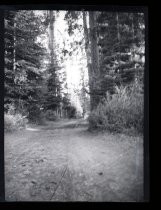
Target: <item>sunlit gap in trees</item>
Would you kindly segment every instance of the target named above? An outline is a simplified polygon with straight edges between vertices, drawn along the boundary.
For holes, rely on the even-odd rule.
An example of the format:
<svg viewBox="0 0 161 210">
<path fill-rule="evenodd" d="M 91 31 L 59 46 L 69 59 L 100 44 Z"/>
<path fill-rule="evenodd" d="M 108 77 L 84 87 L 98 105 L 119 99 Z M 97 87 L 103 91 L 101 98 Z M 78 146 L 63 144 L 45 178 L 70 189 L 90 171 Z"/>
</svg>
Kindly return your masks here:
<svg viewBox="0 0 161 210">
<path fill-rule="evenodd" d="M 61 61 L 60 65 L 67 75 L 68 93 L 70 95 L 70 99 L 72 104 L 77 107 L 77 111 L 82 113 L 82 109 L 80 101 L 78 94 L 82 87 L 81 84 L 82 74 L 87 85 L 88 82 L 88 77 L 87 62 L 85 53 L 85 49 L 81 47 L 83 46 L 77 47 L 73 46 L 73 43 L 82 41 L 83 38 L 84 40 L 84 32 L 77 29 L 74 30 L 74 34 L 70 36 L 67 30 L 68 28 L 67 22 L 64 19 L 66 11 L 60 11 L 58 12 L 54 27 L 54 36 L 57 56 Z M 38 37 L 37 41 L 42 43 L 47 50 L 49 50 L 48 45 L 48 34 L 45 34 Z M 71 53 L 67 54 L 66 55 L 66 56 L 61 59 L 62 55 L 62 52 L 64 49 Z M 77 20 L 78 24 L 83 25 L 83 19 L 79 19 Z M 43 11 L 35 11 L 38 15 Z M 43 61 L 46 65 L 49 62 L 46 60 Z M 87 26 L 89 23 L 87 19 L 87 21 Z"/>
</svg>

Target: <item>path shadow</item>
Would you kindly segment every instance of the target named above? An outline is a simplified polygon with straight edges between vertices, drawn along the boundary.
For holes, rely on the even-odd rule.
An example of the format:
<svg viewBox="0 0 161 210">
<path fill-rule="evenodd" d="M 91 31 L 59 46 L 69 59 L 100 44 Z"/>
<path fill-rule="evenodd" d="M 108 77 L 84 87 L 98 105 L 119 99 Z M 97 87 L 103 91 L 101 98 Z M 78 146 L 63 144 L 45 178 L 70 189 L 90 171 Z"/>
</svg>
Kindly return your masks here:
<svg viewBox="0 0 161 210">
<path fill-rule="evenodd" d="M 44 124 L 46 125 L 27 125 L 29 126 L 25 129 L 28 131 L 45 131 L 50 130 L 67 129 L 83 128 L 87 128 L 88 130 L 88 122 L 82 119 L 67 120 L 65 119 L 66 120 L 53 121 L 49 121 Z"/>
<path fill-rule="evenodd" d="M 88 129 L 88 122 L 84 120 L 80 119 L 79 120 L 75 119 L 77 120 L 71 120 L 65 121 L 67 120 L 62 121 L 64 120 L 54 122 L 50 121 L 52 122 L 48 122 L 48 125 L 42 127 L 41 129 L 44 130 L 48 130 L 63 129 L 68 129 L 79 128 L 83 128 L 87 127 Z"/>
</svg>

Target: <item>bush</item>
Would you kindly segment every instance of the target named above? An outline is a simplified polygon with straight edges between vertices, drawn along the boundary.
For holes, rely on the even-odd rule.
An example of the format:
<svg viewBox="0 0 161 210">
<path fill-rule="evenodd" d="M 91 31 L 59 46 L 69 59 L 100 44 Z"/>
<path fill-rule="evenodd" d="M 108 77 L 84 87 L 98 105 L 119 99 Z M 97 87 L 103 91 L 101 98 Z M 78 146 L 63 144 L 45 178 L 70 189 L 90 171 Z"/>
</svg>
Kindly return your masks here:
<svg viewBox="0 0 161 210">
<path fill-rule="evenodd" d="M 68 117 L 71 118 L 76 118 L 76 108 L 74 106 L 70 106 L 68 110 Z"/>
<path fill-rule="evenodd" d="M 89 129 L 99 129 L 108 130 L 114 132 L 121 132 L 125 130 L 126 129 L 133 129 L 140 133 L 144 132 L 143 131 L 143 95 L 141 92 L 140 87 L 135 84 L 130 87 L 126 88 L 120 87 L 122 88 L 116 88 L 117 93 L 112 96 L 112 98 L 108 97 L 101 103 L 100 103 L 96 109 L 92 111 L 88 119 L 89 121 Z"/>
<path fill-rule="evenodd" d="M 27 124 L 27 120 L 25 116 L 23 116 L 20 114 L 13 114 L 15 115 L 7 113 L 4 116 L 4 127 L 6 132 L 9 132 L 20 129 L 25 128 L 26 124 Z"/>
<path fill-rule="evenodd" d="M 38 125 L 46 125 L 46 123 L 45 114 L 42 112 L 40 112 L 39 116 L 35 119 L 36 120 L 32 122 L 35 123 Z"/>
<path fill-rule="evenodd" d="M 47 110 L 45 113 L 45 118 L 50 121 L 56 121 L 58 118 L 55 112 L 56 111 L 51 110 Z"/>
</svg>

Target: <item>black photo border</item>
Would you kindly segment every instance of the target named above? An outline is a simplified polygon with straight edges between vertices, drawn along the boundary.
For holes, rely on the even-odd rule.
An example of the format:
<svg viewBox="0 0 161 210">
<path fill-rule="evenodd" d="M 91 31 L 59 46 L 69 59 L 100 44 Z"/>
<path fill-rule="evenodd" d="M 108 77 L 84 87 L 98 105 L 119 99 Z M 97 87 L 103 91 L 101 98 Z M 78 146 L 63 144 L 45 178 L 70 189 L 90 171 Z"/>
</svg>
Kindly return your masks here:
<svg viewBox="0 0 161 210">
<path fill-rule="evenodd" d="M 104 4 L 99 1 L 99 3 L 95 3 L 91 4 L 86 2 L 87 3 L 75 3 L 77 2 L 65 3 L 65 2 L 61 4 L 61 1 L 57 4 L 53 2 L 52 4 L 46 0 L 44 4 L 31 2 L 34 4 L 25 3 L 25 4 L 20 1 L 13 4 L 8 2 L 3 2 L 5 3 L 0 5 L 0 100 L 0 129 L 1 127 L 0 136 L 0 204 L 3 203 L 9 206 L 16 205 L 26 206 L 30 205 L 34 208 L 38 204 L 41 206 L 48 206 L 53 205 L 57 207 L 63 207 L 61 206 L 69 207 L 74 204 L 74 207 L 78 206 L 82 208 L 85 205 L 95 207 L 100 207 L 113 205 L 113 204 L 119 207 L 121 205 L 122 207 L 123 202 L 121 203 L 115 202 L 117 203 L 105 202 L 67 202 L 63 203 L 59 202 L 9 202 L 5 201 L 5 188 L 4 165 L 4 100 L 3 102 L 4 96 L 4 10 L 51 10 L 49 9 L 58 10 L 86 10 L 107 11 L 112 12 L 116 11 L 125 12 L 143 12 L 145 15 L 145 59 L 144 82 L 144 128 L 144 203 L 150 203 L 150 170 L 149 137 L 149 22 L 148 5 L 144 4 L 140 4 L 136 1 L 131 2 L 131 1 L 124 3 L 123 5 L 117 2 L 113 1 L 107 1 L 109 5 Z M 126 201 L 125 205 L 137 204 L 137 203 L 127 203 Z M 142 202 L 139 202 L 138 204 L 142 206 Z"/>
</svg>

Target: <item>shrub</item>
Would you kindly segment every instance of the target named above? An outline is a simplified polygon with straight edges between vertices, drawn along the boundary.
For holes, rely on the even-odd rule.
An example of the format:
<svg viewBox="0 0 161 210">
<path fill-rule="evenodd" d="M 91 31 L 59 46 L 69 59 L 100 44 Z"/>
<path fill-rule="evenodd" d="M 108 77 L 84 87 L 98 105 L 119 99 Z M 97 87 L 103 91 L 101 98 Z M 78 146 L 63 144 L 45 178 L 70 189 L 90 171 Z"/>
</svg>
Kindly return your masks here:
<svg viewBox="0 0 161 210">
<path fill-rule="evenodd" d="M 36 104 L 30 104 L 30 105 L 28 109 L 28 119 L 30 123 L 32 123 L 40 125 L 44 125 L 45 123 L 45 119 L 43 111 L 41 109 L 40 105 Z"/>
<path fill-rule="evenodd" d="M 68 117 L 71 118 L 76 118 L 76 108 L 74 106 L 70 106 L 68 113 Z"/>
<path fill-rule="evenodd" d="M 77 114 L 76 108 L 74 106 L 70 105 L 66 107 L 67 113 L 67 115 L 69 119 L 76 118 Z"/>
<path fill-rule="evenodd" d="M 28 118 L 30 122 L 35 123 L 39 120 L 41 111 L 40 110 L 39 106 L 35 104 L 30 104 L 28 110 Z"/>
<path fill-rule="evenodd" d="M 46 125 L 46 123 L 45 114 L 42 112 L 40 112 L 39 116 L 35 119 L 34 123 L 36 123 L 38 125 Z"/>
<path fill-rule="evenodd" d="M 26 117 L 21 115 L 22 114 L 16 114 L 12 115 L 14 114 L 5 113 L 4 118 L 4 127 L 6 132 L 10 132 L 16 130 L 21 129 L 25 127 L 27 123 L 27 121 Z"/>
<path fill-rule="evenodd" d="M 133 129 L 140 133 L 143 132 L 143 95 L 140 90 L 140 86 L 138 86 L 135 84 L 130 87 L 122 88 L 124 87 L 116 88 L 116 94 L 113 95 L 112 98 L 108 97 L 101 103 L 100 103 L 96 109 L 92 111 L 88 119 L 89 121 L 89 129 L 99 129 L 108 130 L 114 132 L 120 132 L 126 129 Z"/>
<path fill-rule="evenodd" d="M 45 113 L 45 118 L 48 120 L 52 121 L 56 121 L 58 118 L 55 112 L 56 111 L 51 110 L 47 110 Z"/>
</svg>

